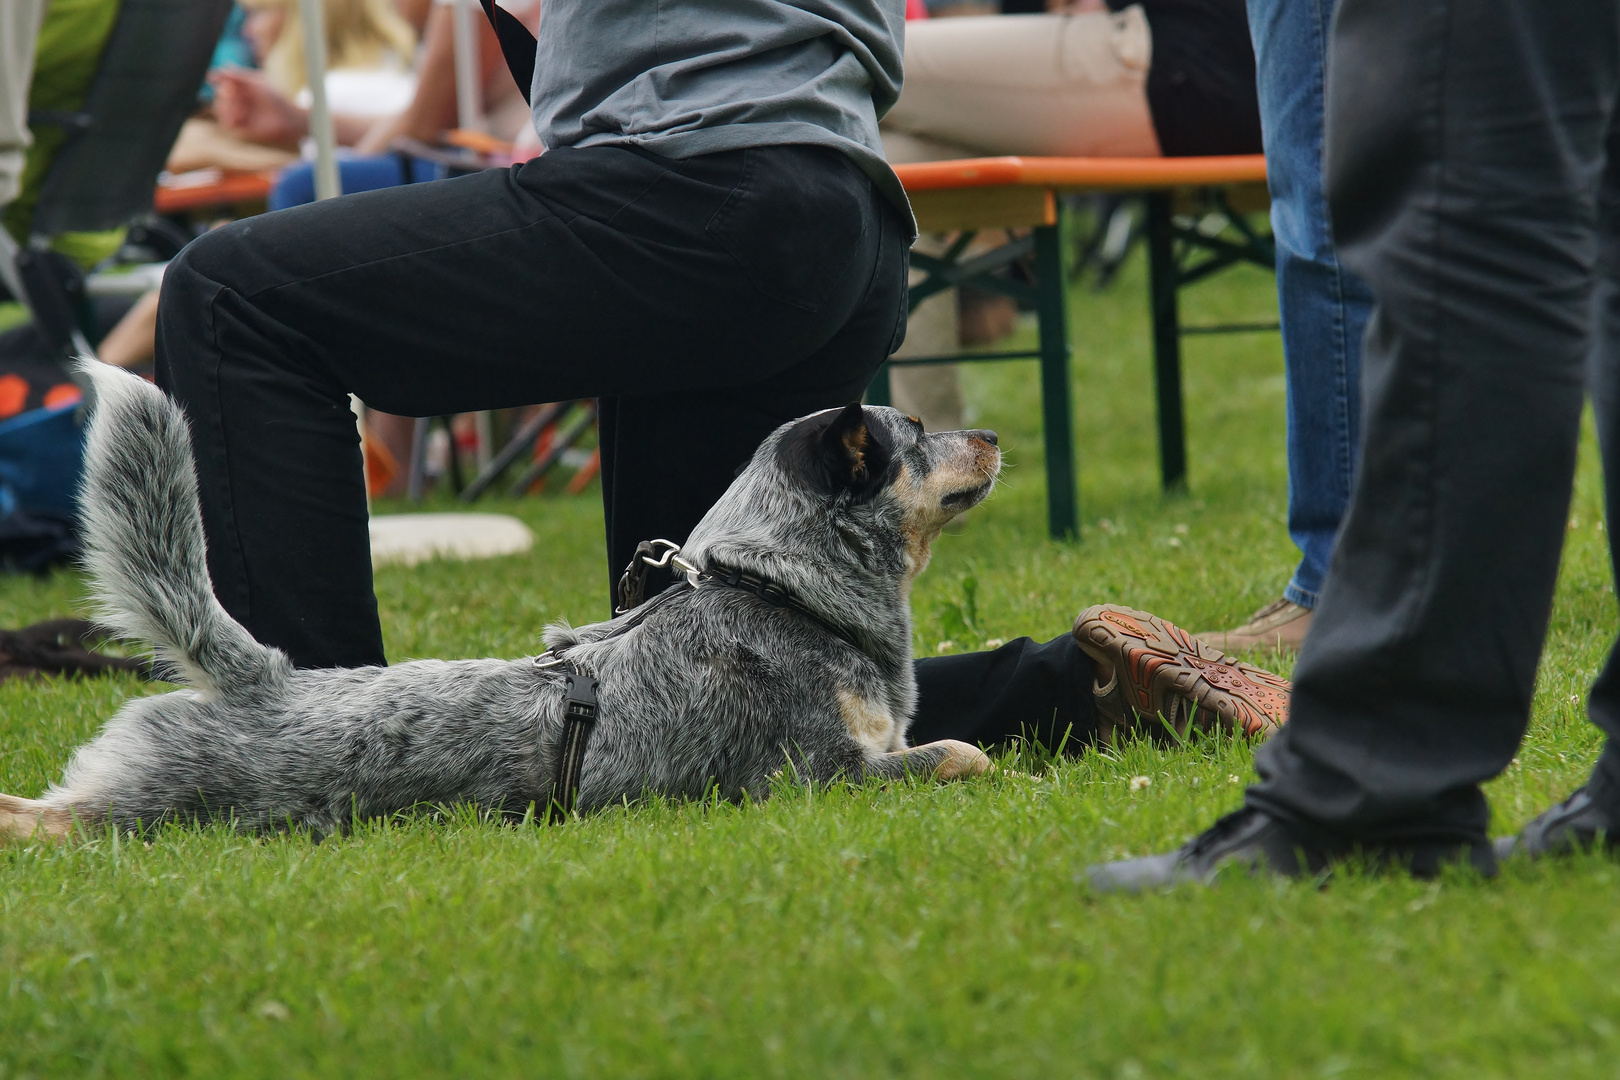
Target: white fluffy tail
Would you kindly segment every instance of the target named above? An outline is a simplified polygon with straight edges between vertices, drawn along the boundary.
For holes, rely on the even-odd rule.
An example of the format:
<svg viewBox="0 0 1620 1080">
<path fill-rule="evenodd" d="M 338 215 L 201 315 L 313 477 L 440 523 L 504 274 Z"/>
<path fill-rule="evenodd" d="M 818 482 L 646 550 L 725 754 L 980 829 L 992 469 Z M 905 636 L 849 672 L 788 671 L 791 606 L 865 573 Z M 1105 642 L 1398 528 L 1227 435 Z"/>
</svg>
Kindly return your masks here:
<svg viewBox="0 0 1620 1080">
<path fill-rule="evenodd" d="M 277 680 L 292 670 L 288 658 L 278 650 L 260 644 L 220 606 L 212 591 L 188 428 L 183 414 L 161 391 L 137 376 L 94 360 L 81 360 L 77 369 L 93 383 L 94 392 L 80 499 L 85 567 L 91 577 L 98 619 L 122 635 L 152 642 L 158 663 L 189 686 L 226 695 Z"/>
</svg>

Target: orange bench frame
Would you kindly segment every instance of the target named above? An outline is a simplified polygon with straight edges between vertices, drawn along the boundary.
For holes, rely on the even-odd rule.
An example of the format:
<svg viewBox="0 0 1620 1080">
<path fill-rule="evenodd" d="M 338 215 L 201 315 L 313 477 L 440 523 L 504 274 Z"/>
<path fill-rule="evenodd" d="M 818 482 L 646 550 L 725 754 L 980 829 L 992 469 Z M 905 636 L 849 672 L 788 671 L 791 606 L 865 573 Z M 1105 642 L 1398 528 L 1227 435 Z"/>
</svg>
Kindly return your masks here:
<svg viewBox="0 0 1620 1080">
<path fill-rule="evenodd" d="M 933 357 L 891 358 L 875 379 L 867 397 L 875 403 L 888 404 L 890 365 L 1026 359 L 1040 360 L 1050 535 L 1059 539 L 1079 537 L 1078 487 L 1074 452 L 1067 294 L 1061 235 L 1064 211 L 1061 195 L 1073 193 L 1137 193 L 1145 196 L 1162 484 L 1167 491 L 1186 487 L 1186 456 L 1181 384 L 1180 339 L 1184 333 L 1271 328 L 1271 324 L 1184 328 L 1179 324 L 1178 289 L 1241 261 L 1272 268 L 1274 260 L 1269 236 L 1250 229 L 1241 212 L 1265 205 L 1265 167 L 1262 155 L 1188 158 L 1042 158 L 1000 157 L 895 165 L 922 231 L 960 234 L 942 257 L 913 252 L 912 265 L 927 275 L 910 287 L 910 308 L 942 290 L 969 283 L 1032 303 L 1037 313 L 1038 345 L 1034 351 L 985 352 Z M 1187 205 L 1207 205 L 1224 211 L 1240 239 L 1207 235 L 1177 219 L 1175 212 Z M 974 232 L 991 228 L 1030 231 L 989 252 L 967 254 Z M 1033 254 L 1033 286 L 1009 279 L 995 272 Z"/>
<path fill-rule="evenodd" d="M 171 186 L 160 183 L 154 190 L 153 210 L 159 214 L 172 214 L 198 209 L 262 203 L 266 200 L 273 186 L 275 171 L 259 172 L 223 172 L 218 180 L 205 184 Z"/>
</svg>

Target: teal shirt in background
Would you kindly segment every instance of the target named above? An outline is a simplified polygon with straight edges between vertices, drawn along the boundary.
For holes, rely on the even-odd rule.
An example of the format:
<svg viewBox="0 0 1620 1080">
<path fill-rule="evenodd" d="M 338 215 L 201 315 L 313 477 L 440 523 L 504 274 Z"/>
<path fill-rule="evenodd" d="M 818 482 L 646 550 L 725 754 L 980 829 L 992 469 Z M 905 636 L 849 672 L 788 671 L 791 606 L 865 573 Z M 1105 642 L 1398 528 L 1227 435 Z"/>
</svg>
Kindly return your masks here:
<svg viewBox="0 0 1620 1080">
<path fill-rule="evenodd" d="M 676 159 L 749 147 L 790 144 L 824 145 L 844 152 L 871 178 L 881 193 L 910 218 L 909 203 L 882 153 L 877 123 L 900 96 L 906 0 L 545 0 L 530 100 L 537 132 L 546 148 L 630 145 Z"/>
</svg>

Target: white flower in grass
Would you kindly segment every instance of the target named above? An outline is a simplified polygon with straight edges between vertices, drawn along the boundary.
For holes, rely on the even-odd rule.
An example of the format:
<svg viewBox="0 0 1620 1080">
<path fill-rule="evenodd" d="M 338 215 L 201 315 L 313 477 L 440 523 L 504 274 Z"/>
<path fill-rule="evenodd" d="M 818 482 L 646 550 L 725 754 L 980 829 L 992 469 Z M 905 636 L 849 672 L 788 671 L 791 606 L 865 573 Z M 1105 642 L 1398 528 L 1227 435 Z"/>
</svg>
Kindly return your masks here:
<svg viewBox="0 0 1620 1080">
<path fill-rule="evenodd" d="M 258 1016 L 265 1019 L 279 1021 L 287 1021 L 291 1015 L 290 1010 L 284 1003 L 271 999 L 267 999 L 259 1004 L 256 1010 Z"/>
<path fill-rule="evenodd" d="M 984 644 L 987 650 L 993 650 L 1002 647 L 1005 643 L 1004 639 L 998 637 L 994 637 L 986 640 Z"/>
<path fill-rule="evenodd" d="M 1152 782 L 1151 777 L 1144 775 L 1139 775 L 1131 778 L 1129 782 L 1129 789 L 1134 792 L 1150 786 Z"/>
<path fill-rule="evenodd" d="M 1239 777 L 1234 774 L 1229 774 L 1229 784 L 1236 785 L 1241 782 Z"/>
</svg>

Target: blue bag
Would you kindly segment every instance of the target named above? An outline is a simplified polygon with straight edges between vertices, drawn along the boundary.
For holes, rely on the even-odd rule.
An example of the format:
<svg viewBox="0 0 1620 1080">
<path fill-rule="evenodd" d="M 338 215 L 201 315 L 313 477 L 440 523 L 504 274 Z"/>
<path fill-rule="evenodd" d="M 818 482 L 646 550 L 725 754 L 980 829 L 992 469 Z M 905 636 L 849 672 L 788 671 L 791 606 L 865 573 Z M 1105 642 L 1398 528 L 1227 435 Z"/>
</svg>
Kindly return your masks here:
<svg viewBox="0 0 1620 1080">
<path fill-rule="evenodd" d="M 0 422 L 0 517 L 20 510 L 47 510 L 71 515 L 74 511 L 78 481 L 83 461 L 83 433 L 77 418 L 78 402 L 51 408 L 34 409 Z"/>
<path fill-rule="evenodd" d="M 0 422 L 0 568 L 41 572 L 53 564 L 70 559 L 77 552 L 76 495 L 83 458 L 83 433 L 78 420 L 79 403 L 73 402 L 50 408 L 33 409 Z"/>
</svg>

